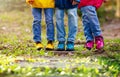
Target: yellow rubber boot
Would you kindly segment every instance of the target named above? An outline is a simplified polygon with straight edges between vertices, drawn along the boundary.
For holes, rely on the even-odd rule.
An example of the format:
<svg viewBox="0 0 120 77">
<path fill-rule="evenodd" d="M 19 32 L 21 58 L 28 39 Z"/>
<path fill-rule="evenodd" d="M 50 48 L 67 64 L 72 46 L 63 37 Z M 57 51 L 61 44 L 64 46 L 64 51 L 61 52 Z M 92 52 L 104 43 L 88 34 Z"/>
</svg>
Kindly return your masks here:
<svg viewBox="0 0 120 77">
<path fill-rule="evenodd" d="M 35 45 L 37 50 L 40 50 L 44 48 L 44 47 L 41 42 L 40 43 L 36 43 Z"/>
<path fill-rule="evenodd" d="M 46 50 L 54 50 L 54 43 L 52 41 L 48 41 L 47 45 L 46 46 Z"/>
</svg>

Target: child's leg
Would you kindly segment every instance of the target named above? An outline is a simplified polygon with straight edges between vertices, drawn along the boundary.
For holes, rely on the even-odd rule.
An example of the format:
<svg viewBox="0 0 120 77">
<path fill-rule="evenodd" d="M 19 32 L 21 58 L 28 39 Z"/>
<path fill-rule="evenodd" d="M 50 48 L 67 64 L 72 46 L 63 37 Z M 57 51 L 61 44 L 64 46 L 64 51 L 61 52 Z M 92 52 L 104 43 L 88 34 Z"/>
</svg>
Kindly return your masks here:
<svg viewBox="0 0 120 77">
<path fill-rule="evenodd" d="M 88 17 L 90 22 L 90 27 L 92 32 L 94 36 L 94 37 L 99 36 L 102 34 L 100 27 L 100 24 L 97 16 L 96 9 L 96 8 L 92 6 L 89 6 L 85 7 L 86 10 L 89 15 Z"/>
<path fill-rule="evenodd" d="M 74 9 L 69 9 L 67 10 L 68 14 L 68 28 L 69 28 L 68 32 L 68 36 L 67 41 L 66 51 L 73 51 L 74 49 L 74 43 L 77 31 L 78 27 L 78 22 L 77 18 L 78 20 L 77 13 L 77 8 L 72 8 Z"/>
<path fill-rule="evenodd" d="M 91 23 L 90 24 L 91 30 L 95 39 L 96 49 L 103 49 L 104 45 L 104 40 L 102 36 L 102 32 L 100 28 L 100 24 L 97 16 L 96 9 L 96 8 L 92 6 L 88 6 L 87 9 L 90 15 L 89 18 Z"/>
<path fill-rule="evenodd" d="M 76 35 L 78 27 L 78 21 L 77 12 L 77 8 L 72 8 L 74 9 L 68 9 L 67 13 L 68 11 L 68 24 L 69 28 L 68 37 L 67 41 L 74 42 Z"/>
<path fill-rule="evenodd" d="M 57 40 L 60 41 L 65 42 L 65 38 L 66 34 L 64 26 L 64 10 L 60 9 L 57 8 L 56 11 L 56 20 L 57 34 Z"/>
<path fill-rule="evenodd" d="M 42 9 L 36 8 L 32 8 L 32 13 L 34 18 L 33 25 L 33 38 L 35 42 L 41 42 L 41 13 Z"/>
<path fill-rule="evenodd" d="M 54 41 L 54 26 L 53 19 L 54 9 L 50 8 L 48 9 L 44 9 L 45 14 L 45 18 L 47 26 L 47 40 L 52 41 Z"/>
<path fill-rule="evenodd" d="M 94 39 L 91 28 L 92 28 L 90 23 L 92 22 L 90 22 L 91 18 L 90 20 L 91 14 L 91 9 L 90 11 L 89 6 L 85 6 L 87 7 L 81 7 L 81 9 L 80 9 L 82 13 L 82 20 L 83 24 L 84 32 L 86 39 L 87 43 L 89 41 L 93 41 Z"/>
<path fill-rule="evenodd" d="M 85 19 L 85 18 L 88 19 L 88 22 L 89 22 L 88 26 L 86 28 L 89 27 L 89 29 L 91 32 L 92 33 L 91 36 L 88 36 L 89 39 L 91 37 L 93 39 L 95 38 L 96 47 L 97 49 L 100 49 L 104 47 L 104 40 L 103 40 L 103 37 L 101 36 L 102 35 L 102 32 L 100 28 L 100 24 L 97 16 L 97 17 L 96 8 L 92 6 L 86 6 L 86 7 L 81 8 L 81 10 L 83 14 L 83 17 Z M 92 45 L 93 45 L 93 42 L 92 43 L 88 43 L 87 46 L 90 46 L 91 49 L 93 46 Z M 86 31 L 86 33 L 90 34 L 88 33 L 89 31 Z M 83 24 L 84 24 L 84 21 L 83 21 Z M 93 34 L 93 36 L 92 35 Z M 85 16 L 86 16 L 86 17 Z M 85 26 L 84 26 L 85 27 Z M 85 29 L 85 28 L 84 29 Z M 87 34 L 86 34 L 87 35 Z M 91 36 L 92 36 L 92 37 Z M 89 45 L 88 45 L 89 44 Z"/>
<path fill-rule="evenodd" d="M 57 34 L 57 39 L 59 42 L 57 48 L 58 51 L 64 51 L 65 49 L 65 43 L 66 39 L 65 38 L 66 34 L 64 24 L 64 9 L 58 9 L 57 7 L 56 12 L 56 20 Z"/>
</svg>

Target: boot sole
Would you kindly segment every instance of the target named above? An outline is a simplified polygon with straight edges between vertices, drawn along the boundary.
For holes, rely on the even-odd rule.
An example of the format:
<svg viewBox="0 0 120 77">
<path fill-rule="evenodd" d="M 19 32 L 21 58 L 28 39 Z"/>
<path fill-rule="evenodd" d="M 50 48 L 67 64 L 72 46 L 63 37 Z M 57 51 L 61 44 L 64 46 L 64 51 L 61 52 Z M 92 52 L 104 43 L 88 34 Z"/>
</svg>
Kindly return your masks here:
<svg viewBox="0 0 120 77">
<path fill-rule="evenodd" d="M 74 51 L 74 49 L 66 49 L 66 51 Z"/>
<path fill-rule="evenodd" d="M 38 48 L 36 49 L 40 51 L 40 50 L 44 48 Z"/>
<path fill-rule="evenodd" d="M 85 47 L 89 50 L 91 50 L 93 48 Z"/>
<path fill-rule="evenodd" d="M 53 50 L 55 49 L 47 48 L 45 49 L 48 50 Z"/>
<path fill-rule="evenodd" d="M 56 51 L 65 51 L 65 49 L 56 49 Z"/>
</svg>

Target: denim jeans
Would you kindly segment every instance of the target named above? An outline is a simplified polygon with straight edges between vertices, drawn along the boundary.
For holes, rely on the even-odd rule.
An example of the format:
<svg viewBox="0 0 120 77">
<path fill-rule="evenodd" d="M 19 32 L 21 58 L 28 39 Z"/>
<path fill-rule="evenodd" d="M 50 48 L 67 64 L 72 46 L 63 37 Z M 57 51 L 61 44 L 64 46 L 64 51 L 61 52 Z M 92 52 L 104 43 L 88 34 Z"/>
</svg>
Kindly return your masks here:
<svg viewBox="0 0 120 77">
<path fill-rule="evenodd" d="M 72 8 L 74 9 L 67 9 L 68 17 L 68 36 L 67 41 L 69 41 L 74 42 L 76 35 L 78 27 L 78 22 L 77 18 L 78 20 L 77 15 L 77 8 Z M 66 34 L 64 22 L 64 14 L 65 10 L 63 9 L 58 9 L 57 7 L 56 12 L 56 20 L 57 34 L 57 40 L 60 41 L 66 41 L 66 37 L 65 39 L 66 35 Z"/>
<path fill-rule="evenodd" d="M 34 18 L 33 25 L 33 38 L 35 42 L 41 42 L 41 29 L 42 31 L 41 26 L 42 13 L 42 9 L 40 8 L 32 8 L 32 13 Z M 55 41 L 54 40 L 54 26 L 53 19 L 54 9 L 50 8 L 48 9 L 44 9 L 45 17 L 46 24 L 47 28 L 46 26 L 47 33 L 46 31 L 47 35 L 47 40 Z"/>
<path fill-rule="evenodd" d="M 100 24 L 97 16 L 96 9 L 94 6 L 84 6 L 86 7 L 81 7 L 81 9 L 80 9 L 82 13 L 82 19 L 84 31 L 85 36 L 87 41 L 91 41 L 94 40 L 94 37 L 99 36 L 100 36 L 102 32 L 101 33 Z"/>
</svg>

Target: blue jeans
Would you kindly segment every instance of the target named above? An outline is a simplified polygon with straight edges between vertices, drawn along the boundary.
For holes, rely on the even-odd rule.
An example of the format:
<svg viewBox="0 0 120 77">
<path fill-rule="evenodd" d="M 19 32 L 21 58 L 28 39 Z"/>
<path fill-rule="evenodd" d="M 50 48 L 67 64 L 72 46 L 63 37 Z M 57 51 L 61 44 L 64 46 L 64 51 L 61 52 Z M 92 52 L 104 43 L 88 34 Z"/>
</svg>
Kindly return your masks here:
<svg viewBox="0 0 120 77">
<path fill-rule="evenodd" d="M 33 38 L 35 42 L 41 42 L 41 29 L 42 31 L 41 26 L 42 13 L 42 9 L 40 8 L 32 8 L 32 13 L 34 18 L 33 25 Z M 54 9 L 50 8 L 48 9 L 44 9 L 46 24 L 47 28 L 46 26 L 47 33 L 46 31 L 47 35 L 47 40 L 55 41 L 54 40 L 54 26 L 53 19 Z"/>
<path fill-rule="evenodd" d="M 87 41 L 93 41 L 94 39 L 94 37 L 99 36 L 102 34 L 100 27 L 100 24 L 97 16 L 96 9 L 94 6 L 84 6 L 86 7 L 81 7 L 81 9 L 80 9 L 82 13 L 82 20 L 84 29 L 84 33 Z"/>
<path fill-rule="evenodd" d="M 76 35 L 78 27 L 78 22 L 77 18 L 78 20 L 77 15 L 77 8 L 72 8 L 74 9 L 67 9 L 68 17 L 68 36 L 67 41 L 69 41 L 74 42 Z M 57 7 L 56 12 L 56 20 L 57 34 L 57 40 L 60 41 L 66 41 L 65 36 L 66 38 L 66 34 L 64 22 L 64 11 L 66 10 L 62 9 L 58 9 Z"/>
</svg>

